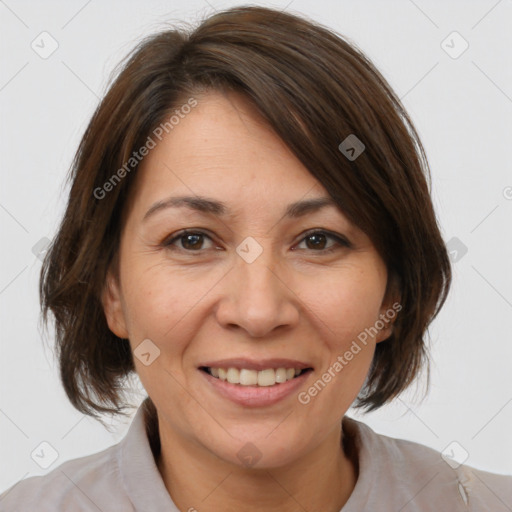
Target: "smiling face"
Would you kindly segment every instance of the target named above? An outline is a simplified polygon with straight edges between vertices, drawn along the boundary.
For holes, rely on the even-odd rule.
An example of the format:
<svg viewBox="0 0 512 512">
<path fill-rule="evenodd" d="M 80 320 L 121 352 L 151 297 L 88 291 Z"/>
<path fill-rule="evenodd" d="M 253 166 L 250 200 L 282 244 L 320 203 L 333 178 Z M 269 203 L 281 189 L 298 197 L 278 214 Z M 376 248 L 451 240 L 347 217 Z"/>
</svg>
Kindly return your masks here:
<svg viewBox="0 0 512 512">
<path fill-rule="evenodd" d="M 332 369 L 365 328 L 373 327 L 392 302 L 385 300 L 387 274 L 385 265 L 367 236 L 348 220 L 334 204 L 321 205 L 312 199 L 329 199 L 328 193 L 262 120 L 242 95 L 211 93 L 199 98 L 198 105 L 145 157 L 138 172 L 121 238 L 118 282 L 110 276 L 102 299 L 110 329 L 121 338 L 128 338 L 136 355 L 142 346 L 149 356 L 134 357 L 138 374 L 157 409 L 162 442 L 174 440 L 201 454 L 241 466 L 240 449 L 250 441 L 262 455 L 258 467 L 275 467 L 289 463 L 314 450 L 340 429 L 341 418 L 359 393 L 372 361 L 375 344 L 391 335 L 387 327 L 367 340 L 339 372 Z M 331 367 L 331 380 L 305 405 L 297 397 L 309 389 Z M 228 380 L 242 379 L 242 384 L 230 383 L 214 376 L 231 367 Z M 292 369 L 307 370 L 291 380 Z M 288 207 L 293 203 L 310 201 L 307 205 Z"/>
</svg>

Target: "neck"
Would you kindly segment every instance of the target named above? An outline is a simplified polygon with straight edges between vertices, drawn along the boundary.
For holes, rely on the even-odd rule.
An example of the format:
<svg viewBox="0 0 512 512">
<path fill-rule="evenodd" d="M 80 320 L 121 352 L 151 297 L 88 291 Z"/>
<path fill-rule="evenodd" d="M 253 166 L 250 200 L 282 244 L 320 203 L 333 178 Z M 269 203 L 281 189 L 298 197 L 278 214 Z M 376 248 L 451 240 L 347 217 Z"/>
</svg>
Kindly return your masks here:
<svg viewBox="0 0 512 512">
<path fill-rule="evenodd" d="M 249 512 L 264 510 L 286 512 L 301 510 L 321 510 L 327 512 L 339 512 L 350 496 L 357 480 L 357 459 L 348 447 L 343 449 L 341 426 L 333 429 L 319 446 L 291 464 L 267 469 L 245 468 L 220 459 L 203 447 L 181 438 L 160 424 L 161 450 L 157 458 L 157 465 L 165 485 L 178 509 L 190 511 L 207 509 L 212 512 L 227 512 L 243 510 Z"/>
</svg>

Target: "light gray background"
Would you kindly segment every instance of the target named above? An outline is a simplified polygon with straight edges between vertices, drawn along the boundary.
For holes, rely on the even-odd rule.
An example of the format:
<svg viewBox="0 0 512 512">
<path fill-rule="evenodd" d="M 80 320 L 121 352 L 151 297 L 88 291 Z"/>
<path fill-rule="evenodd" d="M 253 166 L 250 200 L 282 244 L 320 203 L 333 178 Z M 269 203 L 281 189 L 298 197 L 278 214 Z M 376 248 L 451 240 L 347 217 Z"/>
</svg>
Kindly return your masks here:
<svg viewBox="0 0 512 512">
<path fill-rule="evenodd" d="M 511 0 L 433 1 L 420 0 L 372 1 L 288 0 L 261 4 L 307 15 L 347 36 L 368 54 L 404 101 L 426 148 L 433 174 L 433 198 L 446 242 L 455 237 L 469 249 L 454 265 L 454 283 L 448 302 L 431 329 L 433 362 L 430 393 L 422 403 L 412 391 L 376 413 L 357 416 L 379 432 L 420 442 L 463 459 L 467 451 L 467 464 L 490 471 L 511 474 L 512 361 L 512 175 L 510 154 L 512 134 Z M 1 346 L 0 372 L 0 492 L 22 478 L 50 471 L 66 460 L 100 451 L 122 438 L 129 423 L 113 420 L 114 432 L 109 434 L 101 425 L 75 411 L 65 397 L 51 353 L 44 348 L 39 326 L 38 281 L 41 263 L 31 250 L 44 237 L 53 238 L 66 200 L 65 176 L 80 138 L 115 65 L 143 35 L 165 27 L 165 23 L 180 19 L 192 23 L 213 11 L 239 4 L 231 1 L 57 1 L 37 2 L 0 0 L 1 73 L 0 77 L 1 143 L 0 223 L 2 238 L 0 277 Z M 440 44 L 455 30 L 469 43 L 469 48 L 456 59 L 447 54 Z M 45 60 L 31 48 L 32 41 L 49 49 L 49 40 L 41 44 L 41 32 L 48 31 L 60 46 Z M 45 470 L 31 458 L 31 452 L 52 456 L 44 440 L 56 449 L 59 457 Z M 454 55 L 463 42 L 452 37 L 446 41 Z"/>
</svg>

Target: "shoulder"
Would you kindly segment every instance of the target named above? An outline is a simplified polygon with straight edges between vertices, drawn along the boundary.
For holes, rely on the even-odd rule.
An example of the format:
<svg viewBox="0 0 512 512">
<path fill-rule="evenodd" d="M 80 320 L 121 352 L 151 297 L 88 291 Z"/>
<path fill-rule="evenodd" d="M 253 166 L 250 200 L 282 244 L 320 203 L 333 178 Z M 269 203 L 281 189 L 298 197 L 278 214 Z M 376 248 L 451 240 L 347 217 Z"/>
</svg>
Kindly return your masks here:
<svg viewBox="0 0 512 512">
<path fill-rule="evenodd" d="M 72 510 L 83 512 L 103 510 L 128 512 L 134 510 L 129 501 L 125 498 L 119 473 L 118 454 L 119 445 L 117 444 L 97 453 L 67 461 L 45 475 L 31 477 L 20 481 L 0 495 L 0 511 L 5 512 L 23 512 L 27 511 L 51 512 Z M 111 501 L 111 496 L 115 496 L 115 501 Z"/>
<path fill-rule="evenodd" d="M 495 474 L 476 469 L 467 465 L 462 465 L 433 449 L 418 443 L 378 434 L 365 424 L 349 418 L 343 422 L 357 439 L 362 481 L 368 485 L 368 494 L 374 497 L 392 494 L 394 503 L 402 512 L 441 510 L 482 512 L 490 510 L 494 512 L 510 512 L 512 508 L 512 476 Z M 370 479 L 374 481 L 373 492 L 370 491 Z"/>
</svg>

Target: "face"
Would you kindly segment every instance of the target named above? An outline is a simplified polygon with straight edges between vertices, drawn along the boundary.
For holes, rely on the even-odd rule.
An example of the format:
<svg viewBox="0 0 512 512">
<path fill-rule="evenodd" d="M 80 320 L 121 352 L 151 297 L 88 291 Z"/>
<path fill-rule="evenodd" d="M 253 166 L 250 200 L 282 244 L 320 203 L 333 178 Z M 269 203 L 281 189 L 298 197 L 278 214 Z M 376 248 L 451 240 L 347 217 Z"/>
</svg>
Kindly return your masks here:
<svg viewBox="0 0 512 512">
<path fill-rule="evenodd" d="M 110 329 L 119 336 L 130 340 L 137 372 L 156 407 L 161 430 L 184 443 L 229 462 L 241 465 L 239 450 L 250 441 L 262 455 L 258 467 L 277 467 L 310 452 L 338 428 L 342 417 L 360 391 L 377 344 L 389 336 L 388 324 L 380 320 L 392 304 L 386 298 L 387 268 L 367 236 L 348 220 L 334 204 L 315 207 L 311 200 L 329 197 L 327 192 L 240 95 L 211 93 L 198 99 L 198 105 L 146 156 L 139 168 L 121 237 L 118 281 L 110 273 L 102 300 Z M 169 201 L 180 196 L 200 197 L 222 204 L 200 203 Z M 286 212 L 290 204 L 307 201 L 309 205 Z"/>
</svg>

